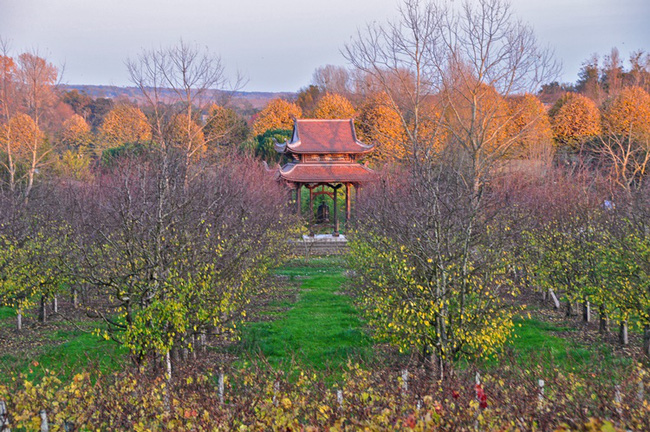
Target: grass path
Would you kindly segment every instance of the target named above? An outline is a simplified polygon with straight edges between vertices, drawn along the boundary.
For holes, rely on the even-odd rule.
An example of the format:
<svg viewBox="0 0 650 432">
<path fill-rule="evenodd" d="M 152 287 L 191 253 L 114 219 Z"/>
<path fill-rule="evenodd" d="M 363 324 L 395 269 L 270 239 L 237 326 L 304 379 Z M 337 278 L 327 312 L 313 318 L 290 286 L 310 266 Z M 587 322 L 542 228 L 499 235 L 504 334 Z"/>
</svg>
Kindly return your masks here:
<svg viewBox="0 0 650 432">
<path fill-rule="evenodd" d="M 349 358 L 357 358 L 370 354 L 371 340 L 361 331 L 361 324 L 349 296 L 342 292 L 345 279 L 343 264 L 338 260 L 333 258 L 311 259 L 307 265 L 300 261 L 296 261 L 278 270 L 277 274 L 300 283 L 296 301 L 292 304 L 286 302 L 270 306 L 283 307 L 284 311 L 276 315 L 273 320 L 250 323 L 246 328 L 242 337 L 248 350 L 261 352 L 271 364 L 277 365 L 295 360 L 306 363 L 318 369 L 337 366 L 346 363 Z"/>
</svg>

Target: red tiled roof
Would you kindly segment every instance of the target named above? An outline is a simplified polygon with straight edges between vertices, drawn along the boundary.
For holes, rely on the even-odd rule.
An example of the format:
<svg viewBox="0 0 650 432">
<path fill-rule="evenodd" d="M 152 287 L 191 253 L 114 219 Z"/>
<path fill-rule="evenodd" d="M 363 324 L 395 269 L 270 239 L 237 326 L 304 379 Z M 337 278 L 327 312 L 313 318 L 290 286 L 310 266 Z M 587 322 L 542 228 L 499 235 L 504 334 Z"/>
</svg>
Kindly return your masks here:
<svg viewBox="0 0 650 432">
<path fill-rule="evenodd" d="M 307 153 L 324 154 L 345 153 L 365 153 L 372 150 L 374 146 L 366 145 L 357 140 L 354 128 L 354 123 L 352 119 L 335 120 L 309 119 L 295 119 L 293 138 L 289 142 L 280 145 L 276 145 L 276 149 L 280 152 Z"/>
<path fill-rule="evenodd" d="M 334 183 L 347 182 L 366 182 L 372 180 L 376 174 L 373 171 L 357 163 L 339 164 L 308 164 L 288 164 L 282 167 L 279 171 L 279 176 L 287 181 L 307 183 L 330 182 Z"/>
</svg>

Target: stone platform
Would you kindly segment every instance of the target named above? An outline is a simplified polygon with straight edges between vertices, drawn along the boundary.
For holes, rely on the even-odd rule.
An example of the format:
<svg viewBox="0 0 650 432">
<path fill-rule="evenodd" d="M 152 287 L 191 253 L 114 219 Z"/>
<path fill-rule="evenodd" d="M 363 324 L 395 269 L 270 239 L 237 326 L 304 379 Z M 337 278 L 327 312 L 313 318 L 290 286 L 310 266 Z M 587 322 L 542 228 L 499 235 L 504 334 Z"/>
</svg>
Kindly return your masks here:
<svg viewBox="0 0 650 432">
<path fill-rule="evenodd" d="M 319 234 L 313 236 L 303 235 L 302 239 L 295 240 L 291 240 L 292 247 L 294 255 L 309 256 L 317 256 L 338 255 L 346 253 L 348 250 L 346 235 L 340 234 L 337 238 L 331 234 Z"/>
</svg>

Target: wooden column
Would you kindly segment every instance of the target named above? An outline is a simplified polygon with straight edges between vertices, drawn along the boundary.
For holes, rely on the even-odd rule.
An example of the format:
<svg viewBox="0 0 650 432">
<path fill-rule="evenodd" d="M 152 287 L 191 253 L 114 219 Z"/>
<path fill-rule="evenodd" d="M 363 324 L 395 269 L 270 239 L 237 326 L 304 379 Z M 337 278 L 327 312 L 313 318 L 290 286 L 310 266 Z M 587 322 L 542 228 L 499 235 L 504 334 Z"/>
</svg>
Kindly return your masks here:
<svg viewBox="0 0 650 432">
<path fill-rule="evenodd" d="M 339 234 L 339 224 L 338 211 L 337 196 L 337 192 L 340 185 L 333 188 L 333 196 L 334 206 L 333 210 L 334 214 L 334 231 L 333 236 L 338 238 Z"/>
<path fill-rule="evenodd" d="M 308 185 L 309 195 L 309 213 L 310 211 L 309 218 L 309 236 L 314 237 L 315 233 L 314 232 L 313 226 L 314 222 L 313 199 L 313 185 L 311 186 Z"/>
<path fill-rule="evenodd" d="M 302 184 L 300 183 L 296 183 L 296 214 L 301 217 L 301 194 Z"/>
<path fill-rule="evenodd" d="M 345 202 L 346 210 L 345 217 L 346 227 L 345 225 L 346 233 L 349 229 L 349 226 L 351 214 L 351 205 L 350 188 L 350 184 L 346 182 L 345 187 Z"/>
</svg>

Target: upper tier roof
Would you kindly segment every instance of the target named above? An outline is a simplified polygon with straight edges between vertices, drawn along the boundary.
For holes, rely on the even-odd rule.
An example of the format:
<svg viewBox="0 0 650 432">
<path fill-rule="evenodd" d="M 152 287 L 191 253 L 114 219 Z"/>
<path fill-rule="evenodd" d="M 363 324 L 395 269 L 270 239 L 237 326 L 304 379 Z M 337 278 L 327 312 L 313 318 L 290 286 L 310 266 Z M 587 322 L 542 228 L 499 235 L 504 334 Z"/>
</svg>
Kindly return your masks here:
<svg viewBox="0 0 650 432">
<path fill-rule="evenodd" d="M 329 119 L 325 120 L 321 119 L 296 119 L 294 126 L 293 135 L 290 141 L 280 144 L 275 145 L 276 150 L 281 153 L 287 152 L 294 153 L 327 154 L 354 154 L 367 153 L 373 149 L 373 145 L 366 145 L 357 140 L 354 127 L 354 123 L 352 119 L 333 120 Z"/>
</svg>

